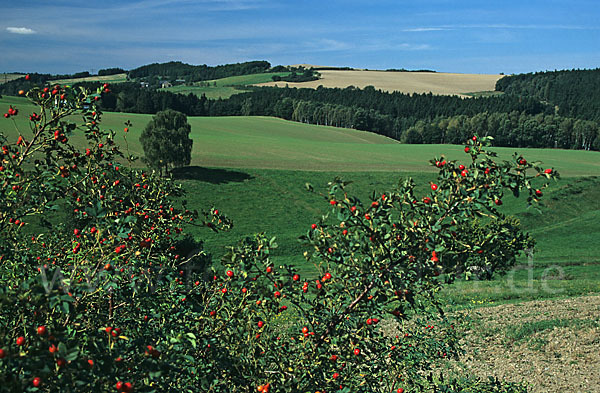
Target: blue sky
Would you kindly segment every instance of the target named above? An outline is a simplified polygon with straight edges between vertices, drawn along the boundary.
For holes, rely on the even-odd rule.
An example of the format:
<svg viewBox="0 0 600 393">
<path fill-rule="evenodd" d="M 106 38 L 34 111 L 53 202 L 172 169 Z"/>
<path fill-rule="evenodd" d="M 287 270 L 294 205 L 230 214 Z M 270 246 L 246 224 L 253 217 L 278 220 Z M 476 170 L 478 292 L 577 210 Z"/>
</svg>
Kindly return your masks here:
<svg viewBox="0 0 600 393">
<path fill-rule="evenodd" d="M 254 60 L 267 60 L 274 65 L 303 63 L 375 69 L 397 68 L 432 69 L 443 72 L 486 73 L 514 73 L 560 69 L 600 67 L 600 7 L 597 0 L 506 0 L 502 1 L 486 0 L 469 1 L 451 0 L 327 0 L 323 1 L 245 0 L 160 0 L 116 1 L 24 0 L 9 2 L 4 0 L 0 21 L 0 72 L 22 71 L 29 72 L 67 73 L 111 67 L 134 68 L 148 63 L 178 60 L 192 64 L 221 64 Z"/>
</svg>

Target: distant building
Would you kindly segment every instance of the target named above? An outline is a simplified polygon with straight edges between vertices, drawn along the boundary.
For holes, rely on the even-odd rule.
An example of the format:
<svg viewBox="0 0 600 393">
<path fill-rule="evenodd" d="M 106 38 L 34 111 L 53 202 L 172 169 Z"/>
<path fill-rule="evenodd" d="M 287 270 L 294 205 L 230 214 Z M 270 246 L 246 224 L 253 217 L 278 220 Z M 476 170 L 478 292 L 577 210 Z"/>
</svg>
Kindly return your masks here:
<svg viewBox="0 0 600 393">
<path fill-rule="evenodd" d="M 143 88 L 147 88 L 149 87 L 149 83 L 147 82 L 140 82 L 140 87 Z"/>
<path fill-rule="evenodd" d="M 165 88 L 172 87 L 172 84 L 168 81 L 162 81 L 160 82 L 161 88 Z"/>
</svg>

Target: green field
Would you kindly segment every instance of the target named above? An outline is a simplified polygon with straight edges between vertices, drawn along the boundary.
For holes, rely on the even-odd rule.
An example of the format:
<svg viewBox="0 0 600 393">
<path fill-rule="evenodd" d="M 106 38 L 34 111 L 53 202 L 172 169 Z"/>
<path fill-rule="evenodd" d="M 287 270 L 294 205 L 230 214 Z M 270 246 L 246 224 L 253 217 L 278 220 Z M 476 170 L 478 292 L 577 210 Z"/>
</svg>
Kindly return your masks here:
<svg viewBox="0 0 600 393">
<path fill-rule="evenodd" d="M 467 160 L 461 145 L 405 145 L 375 134 L 353 130 L 309 125 L 264 117 L 189 117 L 194 143 L 192 164 L 176 175 L 187 189 L 189 205 L 200 210 L 216 206 L 234 220 L 234 229 L 227 233 L 216 235 L 206 230 L 191 229 L 194 235 L 205 240 L 207 249 L 217 258 L 224 253 L 224 247 L 244 236 L 263 231 L 278 238 L 279 248 L 274 254 L 279 261 L 297 264 L 304 272 L 310 274 L 314 269 L 302 259 L 303 246 L 295 240 L 330 209 L 325 200 L 304 190 L 304 183 L 311 182 L 317 190 L 324 191 L 327 183 L 338 175 L 354 181 L 349 190 L 366 199 L 373 189 L 381 192 L 394 186 L 401 177 L 412 176 L 417 181 L 419 190 L 424 193 L 434 175 L 434 168 L 427 163 L 429 159 L 445 153 L 448 159 Z M 508 158 L 516 150 L 530 160 L 542 160 L 545 166 L 556 168 L 564 177 L 544 193 L 545 206 L 542 215 L 532 209 L 526 210 L 525 201 L 506 196 L 503 208 L 520 219 L 524 228 L 533 234 L 537 241 L 537 251 L 530 269 L 524 256 L 519 262 L 526 265 L 504 277 L 488 282 L 460 282 L 444 291 L 448 302 L 460 305 L 483 304 L 575 295 L 600 291 L 600 258 L 595 247 L 600 243 L 600 152 L 541 149 L 495 148 L 501 158 Z M 143 154 L 138 139 L 151 115 L 106 113 L 103 120 L 104 127 L 117 130 L 117 143 L 123 143 L 122 136 L 127 135 L 130 151 L 135 154 Z M 14 123 L 27 137 L 28 122 L 26 114 L 36 109 L 23 98 L 5 96 L 0 102 L 0 111 L 6 111 L 10 103 L 21 110 Z M 1 118 L 0 129 L 11 138 L 17 138 L 13 119 Z M 134 123 L 127 134 L 122 131 L 126 120 Z M 83 142 L 82 136 L 72 135 L 70 140 Z"/>
<path fill-rule="evenodd" d="M 242 88 L 244 86 L 268 82 L 272 82 L 272 77 L 276 75 L 281 76 L 287 76 L 290 72 L 279 72 L 275 73 L 264 73 L 236 76 L 201 82 L 197 82 L 192 85 L 181 85 L 169 87 L 161 90 L 169 91 L 174 93 L 187 94 L 191 93 L 200 96 L 205 95 L 208 99 L 228 98 L 232 95 L 247 91 Z"/>
<path fill-rule="evenodd" d="M 241 117 L 190 117 L 189 121 L 192 126 L 192 136 L 194 143 L 192 165 L 205 167 L 246 168 L 347 172 L 377 171 L 390 172 L 434 172 L 434 168 L 427 163 L 428 159 L 445 154 L 448 159 L 466 159 L 462 145 L 407 145 L 373 133 L 348 129 L 310 125 L 267 117 Z M 541 160 L 546 166 L 557 168 L 564 177 L 600 175 L 600 154 L 594 151 L 512 148 L 495 148 L 501 159 L 508 159 L 517 151 L 527 157 L 528 161 Z M 104 128 L 118 131 L 117 143 L 122 140 L 124 124 L 129 119 L 133 124 L 128 134 L 129 147 L 133 153 L 142 154 L 138 137 L 152 115 L 121 113 L 107 113 L 103 119 Z M 9 104 L 15 105 L 25 113 L 36 110 L 24 97 L 4 97 L 0 102 L 0 109 L 6 111 Z M 20 130 L 28 130 L 28 118 L 24 115 L 14 119 Z M 2 127 L 9 133 L 14 133 L 14 126 Z M 1 119 L 10 124 L 12 120 Z"/>
<path fill-rule="evenodd" d="M 217 86 L 244 86 L 261 83 L 269 82 L 273 80 L 272 77 L 277 76 L 283 77 L 284 76 L 288 76 L 291 72 L 274 72 L 270 73 L 264 73 L 252 74 L 236 76 L 228 77 L 214 80 L 206 81 L 211 84 L 216 83 Z"/>
<path fill-rule="evenodd" d="M 187 95 L 191 93 L 199 97 L 204 95 L 209 99 L 220 99 L 218 98 L 226 99 L 235 94 L 241 93 L 247 91 L 242 88 L 238 88 L 231 86 L 198 86 L 178 85 L 175 86 L 159 89 L 161 91 L 168 91 L 173 93 L 177 93 Z"/>
</svg>

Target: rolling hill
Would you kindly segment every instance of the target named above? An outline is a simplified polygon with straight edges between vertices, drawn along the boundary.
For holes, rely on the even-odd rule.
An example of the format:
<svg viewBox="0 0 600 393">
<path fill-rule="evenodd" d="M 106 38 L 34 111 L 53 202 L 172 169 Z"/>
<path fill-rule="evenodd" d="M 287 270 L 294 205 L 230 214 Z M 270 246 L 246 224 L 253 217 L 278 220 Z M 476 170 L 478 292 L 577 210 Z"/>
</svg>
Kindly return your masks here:
<svg viewBox="0 0 600 393">
<path fill-rule="evenodd" d="M 192 165 L 212 167 L 351 172 L 389 172 L 433 172 L 434 168 L 427 164 L 428 160 L 443 153 L 450 159 L 466 159 L 461 145 L 416 145 L 402 144 L 390 138 L 369 132 L 342 128 L 311 125 L 271 117 L 251 116 L 230 116 L 226 117 L 188 117 L 194 141 L 192 156 Z M 552 149 L 502 148 L 497 146 L 496 150 L 501 159 L 509 159 L 516 150 L 531 160 L 542 160 L 546 166 L 558 168 L 563 176 L 567 177 L 596 175 L 600 174 L 599 152 Z M 124 143 L 122 138 L 126 134 L 130 152 L 139 155 L 143 154 L 138 137 L 153 115 L 109 112 L 104 115 L 102 123 L 105 128 L 117 131 L 117 142 Z M 13 119 L 26 138 L 29 132 L 28 119 L 23 115 L 9 120 L 1 119 L 5 124 L 1 129 L 11 138 L 16 138 L 16 132 L 12 124 Z M 0 108 L 6 108 L 10 105 L 17 106 L 24 113 L 32 112 L 37 109 L 22 97 L 5 97 L 0 100 Z M 123 133 L 124 123 L 129 120 L 133 123 L 127 134 Z M 73 135 L 74 140 L 83 139 L 81 135 Z"/>
<path fill-rule="evenodd" d="M 312 267 L 302 259 L 303 246 L 295 239 L 329 210 L 325 200 L 304 190 L 305 182 L 313 184 L 317 190 L 324 191 L 328 181 L 339 175 L 352 182 L 350 192 L 368 201 L 373 189 L 382 192 L 394 187 L 400 178 L 410 176 L 416 180 L 418 193 L 426 192 L 436 173 L 427 160 L 444 153 L 448 159 L 468 160 L 461 145 L 405 145 L 376 134 L 356 130 L 310 125 L 267 117 L 189 117 L 194 143 L 191 166 L 176 172 L 176 177 L 188 192 L 188 205 L 199 210 L 214 206 L 229 214 L 236 224 L 231 232 L 216 234 L 192 228 L 193 235 L 204 240 L 208 251 L 218 259 L 224 252 L 224 247 L 249 234 L 265 231 L 268 235 L 277 235 L 279 246 L 274 255 L 278 261 L 297 264 L 301 271 L 312 275 Z M 545 192 L 544 215 L 526 208 L 524 200 L 506 196 L 503 208 L 520 219 L 524 228 L 532 233 L 538 241 L 535 259 L 533 290 L 522 289 L 529 284 L 528 270 L 518 270 L 514 277 L 501 278 L 490 283 L 464 283 L 447 292 L 450 300 L 459 304 L 469 303 L 473 297 L 491 299 L 495 302 L 582 294 L 600 290 L 596 244 L 600 241 L 598 200 L 600 187 L 600 163 L 598 152 L 550 149 L 495 148 L 501 159 L 508 159 L 516 150 L 530 160 L 542 160 L 545 166 L 556 168 L 564 178 Z M 152 115 L 118 113 L 104 113 L 103 127 L 117 131 L 116 142 L 124 146 L 126 136 L 130 153 L 142 155 L 139 136 Z M 11 141 L 17 138 L 16 126 L 26 138 L 30 135 L 27 114 L 38 109 L 20 97 L 5 97 L 0 100 L 0 109 L 5 111 L 9 104 L 18 107 L 22 113 L 16 117 L 0 120 L 0 129 Z M 84 137 L 74 132 L 70 139 L 83 145 Z M 127 119 L 133 123 L 127 134 L 122 130 Z M 549 272 L 556 275 L 550 282 L 542 280 Z"/>
<path fill-rule="evenodd" d="M 387 172 L 433 172 L 434 168 L 427 164 L 428 160 L 443 153 L 450 159 L 466 159 L 461 145 L 416 145 L 402 144 L 392 139 L 370 132 L 341 128 L 310 125 L 271 117 L 249 116 L 229 117 L 187 117 L 193 129 L 191 136 L 194 140 L 194 148 L 192 154 L 192 165 L 209 167 L 354 172 L 382 171 Z M 552 149 L 502 148 L 494 148 L 502 159 L 509 159 L 516 150 L 531 160 L 542 160 L 546 166 L 558 168 L 564 177 L 600 175 L 600 162 L 598 152 Z M 105 128 L 117 131 L 117 143 L 124 143 L 122 138 L 126 135 L 130 152 L 139 155 L 143 154 L 138 138 L 151 116 L 145 114 L 115 113 L 109 112 L 104 115 L 102 123 Z M 18 97 L 4 97 L 0 102 L 0 108 L 6 108 L 10 105 L 17 106 L 23 113 L 32 112 L 37 109 L 24 98 Z M 28 119 L 24 116 L 18 116 L 13 119 L 26 138 L 29 132 Z M 16 132 L 11 120 L 1 119 L 5 124 L 1 129 L 11 138 L 16 138 Z M 123 133 L 124 123 L 129 120 L 133 123 L 127 134 Z M 79 135 L 72 135 L 73 140 L 84 139 Z"/>
</svg>

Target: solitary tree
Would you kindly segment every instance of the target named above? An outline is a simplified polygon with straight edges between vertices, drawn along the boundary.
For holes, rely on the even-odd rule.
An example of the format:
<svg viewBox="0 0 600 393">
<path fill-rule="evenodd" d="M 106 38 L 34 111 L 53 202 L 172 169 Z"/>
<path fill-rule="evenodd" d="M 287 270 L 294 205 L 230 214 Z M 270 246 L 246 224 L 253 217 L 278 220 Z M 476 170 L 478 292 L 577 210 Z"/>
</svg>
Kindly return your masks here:
<svg viewBox="0 0 600 393">
<path fill-rule="evenodd" d="M 169 109 L 157 113 L 148 124 L 142 133 L 140 137 L 145 156 L 145 161 L 150 167 L 158 169 L 162 175 L 164 171 L 168 173 L 173 167 L 181 167 L 190 164 L 193 140 L 189 138 L 191 127 L 185 114 Z"/>
</svg>

